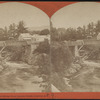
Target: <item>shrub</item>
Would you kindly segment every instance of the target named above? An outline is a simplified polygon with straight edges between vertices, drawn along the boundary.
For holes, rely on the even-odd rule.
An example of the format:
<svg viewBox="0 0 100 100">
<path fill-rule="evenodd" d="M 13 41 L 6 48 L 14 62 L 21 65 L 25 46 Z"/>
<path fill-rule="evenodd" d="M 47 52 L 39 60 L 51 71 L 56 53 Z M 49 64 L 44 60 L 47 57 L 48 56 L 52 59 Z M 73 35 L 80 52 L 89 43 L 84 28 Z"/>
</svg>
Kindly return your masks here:
<svg viewBox="0 0 100 100">
<path fill-rule="evenodd" d="M 66 43 L 62 42 L 53 42 L 51 46 L 51 57 L 52 69 L 57 72 L 62 72 L 63 74 L 63 72 L 66 68 L 70 67 L 71 63 L 73 62 L 73 58 L 70 50 L 69 49 L 68 45 Z"/>
</svg>

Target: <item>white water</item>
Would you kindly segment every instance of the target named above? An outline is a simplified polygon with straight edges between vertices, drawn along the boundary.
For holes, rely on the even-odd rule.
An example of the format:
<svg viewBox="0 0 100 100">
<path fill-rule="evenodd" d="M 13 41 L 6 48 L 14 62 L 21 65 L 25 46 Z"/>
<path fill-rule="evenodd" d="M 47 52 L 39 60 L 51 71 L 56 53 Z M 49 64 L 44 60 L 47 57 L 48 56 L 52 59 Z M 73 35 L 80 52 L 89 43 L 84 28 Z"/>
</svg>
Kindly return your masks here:
<svg viewBox="0 0 100 100">
<path fill-rule="evenodd" d="M 42 78 L 37 77 L 39 76 L 33 76 L 32 74 L 22 71 L 22 72 L 18 74 L 17 72 L 18 72 L 17 70 L 25 68 L 31 68 L 31 66 L 25 63 L 8 62 L 6 62 L 7 66 L 8 64 L 9 70 L 5 71 L 4 73 L 0 78 L 0 83 L 1 81 L 0 86 L 0 91 L 1 93 L 6 92 L 43 92 L 41 91 L 45 89 L 42 87 L 40 87 L 40 85 L 42 82 L 43 81 Z M 22 78 L 25 77 L 30 77 L 26 79 L 24 79 Z M 35 81 L 38 83 L 33 82 Z"/>
<path fill-rule="evenodd" d="M 75 77 L 73 77 L 75 78 L 71 80 L 70 83 L 72 85 L 73 91 L 71 92 L 100 92 L 100 73 L 96 72 L 100 70 L 100 63 L 98 63 L 91 61 L 84 61 L 85 65 L 86 63 L 85 70 L 82 70 L 80 74 Z"/>
</svg>

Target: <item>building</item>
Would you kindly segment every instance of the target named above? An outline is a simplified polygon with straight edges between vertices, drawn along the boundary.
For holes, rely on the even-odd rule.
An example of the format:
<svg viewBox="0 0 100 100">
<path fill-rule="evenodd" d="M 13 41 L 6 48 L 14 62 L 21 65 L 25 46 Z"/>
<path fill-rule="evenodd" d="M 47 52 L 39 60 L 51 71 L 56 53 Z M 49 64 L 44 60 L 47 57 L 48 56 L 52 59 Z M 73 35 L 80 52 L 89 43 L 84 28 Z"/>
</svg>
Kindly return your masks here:
<svg viewBox="0 0 100 100">
<path fill-rule="evenodd" d="M 19 41 L 30 40 L 32 39 L 32 35 L 31 35 L 28 33 L 24 33 L 20 34 L 20 36 L 18 38 Z"/>
<path fill-rule="evenodd" d="M 31 35 L 28 33 L 23 33 L 21 34 L 20 35 L 18 39 L 20 41 L 29 41 L 30 44 L 30 42 L 37 43 L 42 42 L 46 39 L 49 40 L 50 43 L 50 35 L 39 35 L 37 34 Z"/>
<path fill-rule="evenodd" d="M 88 34 L 87 39 L 92 39 L 92 37 L 93 36 L 89 35 Z"/>
<path fill-rule="evenodd" d="M 38 42 L 42 42 L 46 39 L 48 39 L 50 42 L 50 35 L 39 35 L 35 34 L 32 36 L 32 40 Z"/>
</svg>

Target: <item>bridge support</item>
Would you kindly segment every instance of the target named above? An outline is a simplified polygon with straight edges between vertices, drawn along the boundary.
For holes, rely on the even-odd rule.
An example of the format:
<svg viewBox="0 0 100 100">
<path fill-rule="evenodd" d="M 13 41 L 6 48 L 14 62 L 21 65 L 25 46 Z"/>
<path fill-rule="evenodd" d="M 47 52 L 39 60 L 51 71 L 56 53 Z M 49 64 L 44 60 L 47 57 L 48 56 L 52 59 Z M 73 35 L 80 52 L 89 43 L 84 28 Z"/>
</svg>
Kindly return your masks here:
<svg viewBox="0 0 100 100">
<path fill-rule="evenodd" d="M 75 54 L 74 52 L 76 58 L 77 55 L 78 56 L 80 56 L 79 52 L 83 46 L 83 45 L 79 47 L 76 45 L 74 51 L 75 49 Z"/>
<path fill-rule="evenodd" d="M 79 54 L 78 46 L 75 46 L 75 57 L 80 55 Z"/>
<path fill-rule="evenodd" d="M 28 59 L 28 63 L 31 64 L 32 60 L 31 59 L 33 55 L 33 51 L 37 48 L 37 45 L 35 44 L 31 44 L 30 47 L 30 51 Z"/>
</svg>

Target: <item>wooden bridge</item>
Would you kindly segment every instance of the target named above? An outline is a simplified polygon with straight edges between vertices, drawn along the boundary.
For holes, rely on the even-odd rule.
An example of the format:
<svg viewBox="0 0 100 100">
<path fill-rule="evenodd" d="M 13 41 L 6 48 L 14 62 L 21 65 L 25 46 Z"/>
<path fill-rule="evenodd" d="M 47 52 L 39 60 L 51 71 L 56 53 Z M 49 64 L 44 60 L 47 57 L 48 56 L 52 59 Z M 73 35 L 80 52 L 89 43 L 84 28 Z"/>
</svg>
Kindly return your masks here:
<svg viewBox="0 0 100 100">
<path fill-rule="evenodd" d="M 68 46 L 76 46 L 89 45 L 93 45 L 100 46 L 100 40 L 91 40 L 93 39 L 88 40 L 90 39 L 86 40 L 87 39 L 83 40 L 71 41 L 66 41 L 64 42 L 68 44 Z M 0 41 L 0 47 L 5 46 L 3 45 L 10 46 L 24 46 L 29 45 L 36 44 L 39 42 L 25 41 L 18 41 L 12 40 L 8 40 L 6 41 Z"/>
<path fill-rule="evenodd" d="M 38 42 L 26 41 L 20 41 L 12 40 L 9 40 L 5 41 L 0 41 L 0 45 L 1 49 L 0 50 L 0 54 L 1 54 L 3 50 L 7 47 L 11 46 L 12 48 L 12 46 L 19 47 L 24 46 L 25 47 L 29 46 L 29 47 L 25 49 L 25 53 L 27 54 L 28 52 L 28 63 L 30 63 L 31 56 L 33 51 L 36 49 Z"/>
<path fill-rule="evenodd" d="M 66 44 L 70 47 L 74 47 L 74 48 L 73 52 L 74 56 L 80 56 L 79 53 L 83 46 L 86 45 L 91 45 L 100 46 L 100 40 L 95 40 L 97 39 L 93 40 L 95 39 L 84 39 L 84 40 L 70 41 L 65 41 Z"/>
<path fill-rule="evenodd" d="M 91 45 L 100 46 L 100 40 L 86 39 L 84 40 L 70 41 L 65 41 L 66 44 L 70 47 L 70 46 L 74 47 L 74 52 L 75 56 L 79 56 L 79 52 L 84 45 Z M 32 49 L 34 49 L 34 45 L 37 44 L 38 44 L 38 42 L 32 41 L 23 41 L 11 40 L 7 40 L 5 41 L 0 41 L 0 47 L 4 47 L 2 48 L 9 46 L 25 46 L 30 45 Z"/>
<path fill-rule="evenodd" d="M 0 41 L 0 47 L 5 46 L 3 45 L 8 46 L 24 46 L 28 45 L 37 44 L 38 42 L 25 41 L 18 41 L 12 40 L 8 40 L 6 41 Z"/>
<path fill-rule="evenodd" d="M 71 41 L 65 41 L 68 45 L 69 46 L 75 46 L 88 45 L 93 45 L 100 46 L 100 40 L 88 39 L 89 40 L 85 39 L 83 40 Z"/>
</svg>

